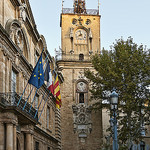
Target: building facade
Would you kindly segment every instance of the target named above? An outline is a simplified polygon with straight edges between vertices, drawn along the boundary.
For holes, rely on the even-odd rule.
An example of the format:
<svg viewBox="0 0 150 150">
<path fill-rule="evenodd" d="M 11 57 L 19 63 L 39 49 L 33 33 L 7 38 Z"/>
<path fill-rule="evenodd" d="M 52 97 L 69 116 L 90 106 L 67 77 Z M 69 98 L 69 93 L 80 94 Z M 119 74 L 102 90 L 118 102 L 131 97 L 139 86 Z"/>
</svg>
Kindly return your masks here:
<svg viewBox="0 0 150 150">
<path fill-rule="evenodd" d="M 64 77 L 64 81 L 61 87 L 62 104 L 61 113 L 61 132 L 62 150 L 97 150 L 101 149 L 103 136 L 102 133 L 102 115 L 101 111 L 95 112 L 92 109 L 92 102 L 90 101 L 89 82 L 84 75 L 84 70 L 89 69 L 93 70 L 90 58 L 93 54 L 100 53 L 100 19 L 99 10 L 95 9 L 85 9 L 85 0 L 74 0 L 74 9 L 68 8 L 63 8 L 61 16 L 61 49 L 56 58 L 58 67 L 58 71 L 62 72 Z"/>
<path fill-rule="evenodd" d="M 44 49 L 43 56 L 43 64 L 46 57 L 48 58 L 52 71 L 54 66 L 53 60 L 47 50 L 46 42 L 44 36 L 40 35 L 37 30 L 33 15 L 31 10 L 30 5 L 28 0 L 1 0 L 0 3 L 0 150 L 43 150 L 41 149 L 50 150 L 56 150 L 60 149 L 60 141 L 61 137 L 60 132 L 60 114 L 58 109 L 56 109 L 56 101 L 52 94 L 47 90 L 46 83 L 38 90 L 31 85 L 26 86 L 36 63 L 43 49 Z M 21 96 L 25 87 L 27 87 L 23 96 Z M 37 116 L 35 114 L 38 109 Z M 41 102 L 40 108 L 38 107 Z"/>
</svg>

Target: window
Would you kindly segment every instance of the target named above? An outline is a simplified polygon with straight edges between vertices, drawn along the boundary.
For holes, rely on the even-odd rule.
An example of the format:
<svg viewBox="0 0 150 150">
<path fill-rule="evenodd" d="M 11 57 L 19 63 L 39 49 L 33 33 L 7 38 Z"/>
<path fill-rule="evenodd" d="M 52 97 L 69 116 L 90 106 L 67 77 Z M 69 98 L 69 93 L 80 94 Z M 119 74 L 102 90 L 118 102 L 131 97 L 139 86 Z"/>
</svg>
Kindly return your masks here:
<svg viewBox="0 0 150 150">
<path fill-rule="evenodd" d="M 84 93 L 79 93 L 79 103 L 84 103 Z"/>
<path fill-rule="evenodd" d="M 35 142 L 35 150 L 39 150 L 39 142 Z"/>
<path fill-rule="evenodd" d="M 35 97 L 35 109 L 37 110 L 38 109 L 38 105 L 39 97 L 37 94 Z"/>
<path fill-rule="evenodd" d="M 13 70 L 12 69 L 11 82 L 11 90 L 12 94 L 11 97 L 11 105 L 13 105 L 15 101 L 15 97 L 16 87 L 17 83 L 16 85 L 17 81 L 17 78 L 16 80 L 17 76 L 17 73 Z"/>
<path fill-rule="evenodd" d="M 47 106 L 47 128 L 49 128 L 50 118 L 50 108 L 51 107 Z"/>
<path fill-rule="evenodd" d="M 12 70 L 11 83 L 12 83 L 11 86 L 11 90 L 12 92 L 16 92 L 16 81 L 17 73 L 13 70 Z"/>
<path fill-rule="evenodd" d="M 83 103 L 87 104 L 88 100 L 88 88 L 87 84 L 83 81 L 81 81 L 77 83 L 76 91 L 77 95 L 76 93 L 77 97 L 77 103 Z"/>
<path fill-rule="evenodd" d="M 47 150 L 50 150 L 50 148 L 49 146 Z"/>
<path fill-rule="evenodd" d="M 84 55 L 83 54 L 79 54 L 79 60 L 82 61 L 84 60 Z"/>
</svg>

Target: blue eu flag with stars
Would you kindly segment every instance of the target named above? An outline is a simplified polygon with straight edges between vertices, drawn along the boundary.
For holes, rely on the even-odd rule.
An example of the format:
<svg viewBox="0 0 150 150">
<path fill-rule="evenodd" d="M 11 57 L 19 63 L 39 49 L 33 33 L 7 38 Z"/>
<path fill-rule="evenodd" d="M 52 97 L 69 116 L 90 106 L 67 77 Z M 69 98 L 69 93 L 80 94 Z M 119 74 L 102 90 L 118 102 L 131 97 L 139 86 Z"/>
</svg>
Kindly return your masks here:
<svg viewBox="0 0 150 150">
<path fill-rule="evenodd" d="M 38 89 L 43 85 L 44 81 L 44 74 L 42 60 L 42 53 L 34 69 L 33 70 L 32 74 L 28 82 L 28 83 L 33 85 L 34 86 Z"/>
</svg>

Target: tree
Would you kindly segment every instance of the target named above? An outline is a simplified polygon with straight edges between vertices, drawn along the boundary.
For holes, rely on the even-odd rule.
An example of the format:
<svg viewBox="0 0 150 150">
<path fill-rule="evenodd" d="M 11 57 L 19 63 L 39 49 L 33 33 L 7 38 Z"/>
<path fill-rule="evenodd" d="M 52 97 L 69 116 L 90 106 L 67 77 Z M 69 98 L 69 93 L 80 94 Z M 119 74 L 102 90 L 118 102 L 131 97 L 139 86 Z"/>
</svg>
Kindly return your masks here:
<svg viewBox="0 0 150 150">
<path fill-rule="evenodd" d="M 121 145 L 126 145 L 131 143 L 131 141 L 139 142 L 142 138 L 141 134 L 143 130 L 142 126 L 150 124 L 149 120 L 150 112 L 150 98 L 149 94 L 150 92 L 149 88 L 150 84 L 150 51 L 143 47 L 143 45 L 138 45 L 134 43 L 132 38 L 130 37 L 125 41 L 122 39 L 116 40 L 116 43 L 112 47 L 110 51 L 102 49 L 101 54 L 97 54 L 92 56 L 91 60 L 95 71 L 86 70 L 85 75 L 89 80 L 91 84 L 91 90 L 90 88 L 91 95 L 91 99 L 100 99 L 95 105 L 94 109 L 102 109 L 103 107 L 102 100 L 108 100 L 110 92 L 114 88 L 116 88 L 119 95 L 119 102 L 118 109 L 119 113 L 118 118 L 118 122 L 119 126 L 118 131 L 119 136 L 118 137 Z"/>
</svg>

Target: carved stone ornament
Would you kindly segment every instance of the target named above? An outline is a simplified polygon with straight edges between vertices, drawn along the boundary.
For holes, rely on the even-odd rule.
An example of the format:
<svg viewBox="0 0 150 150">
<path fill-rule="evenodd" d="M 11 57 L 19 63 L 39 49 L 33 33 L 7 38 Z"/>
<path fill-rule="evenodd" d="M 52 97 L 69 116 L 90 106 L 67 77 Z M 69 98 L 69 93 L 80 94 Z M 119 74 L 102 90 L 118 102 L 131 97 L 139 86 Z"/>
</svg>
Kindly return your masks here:
<svg viewBox="0 0 150 150">
<path fill-rule="evenodd" d="M 86 83 L 81 81 L 81 83 L 80 81 L 77 85 L 77 92 L 84 92 L 84 93 L 88 91 L 88 88 Z"/>
<path fill-rule="evenodd" d="M 26 20 L 27 15 L 25 10 L 26 8 L 26 4 L 22 4 L 22 6 L 19 6 L 19 18 L 21 18 L 24 23 Z"/>
<path fill-rule="evenodd" d="M 93 50 L 89 50 L 89 55 L 92 55 L 93 54 Z"/>
<path fill-rule="evenodd" d="M 15 38 L 15 42 L 18 47 L 22 50 L 23 50 L 24 44 L 22 31 L 19 29 L 17 30 L 16 30 L 14 38 Z"/>
<path fill-rule="evenodd" d="M 3 44 L 2 49 L 2 51 L 4 55 L 5 56 L 13 62 L 15 61 L 15 55 L 13 53 L 12 54 L 7 46 L 6 48 Z"/>
<path fill-rule="evenodd" d="M 85 79 L 84 72 L 85 71 L 81 69 L 79 72 L 80 75 L 77 77 L 80 79 Z"/>
<path fill-rule="evenodd" d="M 81 138 L 86 138 L 89 132 L 90 134 L 92 130 L 91 114 L 92 108 L 92 106 L 87 106 L 84 104 L 79 104 L 77 105 L 73 105 L 72 107 L 73 111 L 74 127 L 74 132 L 77 132 L 80 139 Z"/>
<path fill-rule="evenodd" d="M 70 54 L 74 54 L 74 50 L 70 50 Z"/>
</svg>

